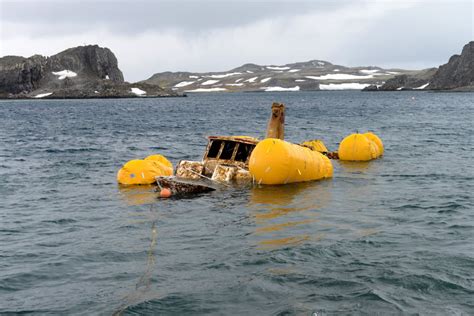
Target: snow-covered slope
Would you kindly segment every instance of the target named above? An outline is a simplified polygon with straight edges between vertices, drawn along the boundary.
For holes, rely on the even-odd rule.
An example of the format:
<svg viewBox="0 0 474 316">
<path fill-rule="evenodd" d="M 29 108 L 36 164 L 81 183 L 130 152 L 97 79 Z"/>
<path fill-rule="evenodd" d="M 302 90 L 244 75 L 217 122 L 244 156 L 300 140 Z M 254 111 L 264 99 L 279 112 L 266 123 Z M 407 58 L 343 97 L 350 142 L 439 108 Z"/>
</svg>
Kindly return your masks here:
<svg viewBox="0 0 474 316">
<path fill-rule="evenodd" d="M 283 65 L 265 65 L 247 64 L 231 70 L 223 72 L 193 73 L 189 72 L 171 72 L 157 73 L 143 82 L 150 84 L 157 84 L 165 88 L 173 89 L 177 92 L 227 92 L 250 91 L 299 91 L 322 90 L 349 90 L 353 89 L 360 90 L 371 85 L 381 86 L 387 80 L 401 74 L 412 74 L 417 72 L 398 69 L 385 69 L 378 67 L 347 67 L 320 60 L 307 61 Z"/>
</svg>

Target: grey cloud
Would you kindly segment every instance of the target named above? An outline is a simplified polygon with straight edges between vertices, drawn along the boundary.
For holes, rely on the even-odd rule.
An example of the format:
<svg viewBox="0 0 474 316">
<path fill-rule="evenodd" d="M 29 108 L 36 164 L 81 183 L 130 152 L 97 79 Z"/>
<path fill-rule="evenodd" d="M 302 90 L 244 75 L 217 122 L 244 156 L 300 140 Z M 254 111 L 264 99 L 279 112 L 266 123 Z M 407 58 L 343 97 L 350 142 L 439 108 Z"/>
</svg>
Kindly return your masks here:
<svg viewBox="0 0 474 316">
<path fill-rule="evenodd" d="M 227 70 L 248 62 L 264 64 L 281 64 L 312 59 L 324 59 L 334 63 L 355 66 L 373 65 L 416 69 L 437 66 L 445 62 L 453 53 L 459 53 L 463 45 L 473 39 L 473 2 L 469 0 L 461 1 L 424 0 L 404 1 L 387 0 L 347 1 L 280 1 L 276 0 L 260 1 L 107 1 L 10 1 L 0 0 L 0 55 L 11 54 L 29 56 L 36 53 L 50 55 L 70 47 L 85 44 L 97 44 L 111 48 L 117 56 L 127 80 L 133 81 L 146 78 L 156 72 L 170 70 L 208 71 Z"/>
<path fill-rule="evenodd" d="M 366 65 L 370 64 L 393 67 L 421 68 L 428 67 L 435 67 L 446 62 L 450 56 L 460 52 L 463 46 L 474 38 L 473 29 L 473 1 L 459 1 L 441 2 L 430 3 L 420 3 L 416 6 L 408 10 L 395 11 L 385 18 L 382 23 L 378 23 L 364 33 L 346 43 L 346 47 L 351 50 L 349 55 L 349 50 L 339 56 L 345 63 L 353 65 L 362 64 Z"/>
<path fill-rule="evenodd" d="M 216 1 L 212 0 L 198 1 L 74 1 L 2 1 L 2 21 L 14 23 L 27 23 L 32 26 L 30 30 L 34 36 L 73 32 L 81 32 L 100 27 L 124 34 L 151 31 L 160 31 L 168 29 L 175 29 L 179 31 L 194 33 L 212 29 L 236 27 L 264 19 L 296 15 L 316 10 L 321 11 L 329 11 L 345 6 L 349 2 L 341 1 L 336 3 L 324 1 Z"/>
</svg>

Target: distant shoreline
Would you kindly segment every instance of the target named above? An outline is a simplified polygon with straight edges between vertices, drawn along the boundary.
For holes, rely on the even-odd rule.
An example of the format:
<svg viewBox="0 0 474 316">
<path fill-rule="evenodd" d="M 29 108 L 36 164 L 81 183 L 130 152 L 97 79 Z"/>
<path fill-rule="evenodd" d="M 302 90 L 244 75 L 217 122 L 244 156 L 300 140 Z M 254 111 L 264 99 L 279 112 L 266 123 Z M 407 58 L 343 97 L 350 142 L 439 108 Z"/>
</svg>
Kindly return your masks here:
<svg viewBox="0 0 474 316">
<path fill-rule="evenodd" d="M 237 95 L 242 93 L 245 94 L 260 94 L 264 93 L 275 94 L 288 94 L 311 93 L 352 93 L 359 92 L 363 93 L 370 92 L 375 92 L 378 94 L 389 93 L 412 92 L 417 94 L 422 92 L 427 93 L 474 93 L 474 90 L 411 90 L 389 91 L 373 91 L 351 90 L 307 90 L 303 91 L 274 91 L 270 92 L 260 91 L 246 91 L 224 92 L 192 92 L 182 95 L 160 96 L 152 96 L 138 97 L 130 96 L 90 97 L 53 97 L 33 98 L 29 97 L 21 98 L 0 98 L 0 101 L 22 101 L 29 100 L 33 101 L 50 100 L 99 100 L 104 99 L 108 100 L 113 99 L 151 99 L 174 98 L 188 97 L 191 95 Z"/>
</svg>

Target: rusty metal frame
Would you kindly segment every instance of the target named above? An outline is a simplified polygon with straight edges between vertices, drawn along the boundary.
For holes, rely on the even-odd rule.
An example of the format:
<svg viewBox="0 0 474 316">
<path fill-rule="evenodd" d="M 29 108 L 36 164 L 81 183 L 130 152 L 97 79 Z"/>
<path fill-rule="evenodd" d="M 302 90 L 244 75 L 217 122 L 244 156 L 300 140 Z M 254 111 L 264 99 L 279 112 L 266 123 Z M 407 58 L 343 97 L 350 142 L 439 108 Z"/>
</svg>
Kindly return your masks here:
<svg viewBox="0 0 474 316">
<path fill-rule="evenodd" d="M 239 161 L 235 161 L 236 155 L 241 144 L 257 145 L 258 140 L 249 138 L 242 137 L 228 136 L 208 136 L 208 143 L 203 157 L 203 161 L 205 166 L 209 165 L 215 165 L 219 164 L 232 165 L 248 170 L 249 155 L 245 162 Z M 238 146 L 235 146 L 232 154 L 231 159 L 220 159 L 222 152 L 226 142 L 234 142 Z M 222 143 L 218 153 L 215 158 L 208 158 L 207 156 L 209 152 L 211 144 L 213 140 L 218 140 L 222 141 Z"/>
</svg>

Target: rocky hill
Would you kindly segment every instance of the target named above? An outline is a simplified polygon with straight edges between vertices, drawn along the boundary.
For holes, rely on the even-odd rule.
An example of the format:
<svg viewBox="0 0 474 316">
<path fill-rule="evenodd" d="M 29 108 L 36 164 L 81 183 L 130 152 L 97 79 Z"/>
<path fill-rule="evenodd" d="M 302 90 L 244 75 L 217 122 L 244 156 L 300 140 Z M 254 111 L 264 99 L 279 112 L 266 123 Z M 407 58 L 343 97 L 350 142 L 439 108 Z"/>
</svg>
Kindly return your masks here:
<svg viewBox="0 0 474 316">
<path fill-rule="evenodd" d="M 430 89 L 444 89 L 469 90 L 474 91 L 474 41 L 471 41 L 463 47 L 461 55 L 453 55 L 449 60 L 447 64 L 440 66 L 430 82 Z"/>
<path fill-rule="evenodd" d="M 316 60 L 280 65 L 268 65 L 246 64 L 228 71 L 199 73 L 185 72 L 169 72 L 157 73 L 146 80 L 132 84 L 125 82 L 114 54 L 107 48 L 102 48 L 96 45 L 82 46 L 71 48 L 50 57 L 35 55 L 28 58 L 17 56 L 7 56 L 0 58 L 0 98 L 97 98 L 177 96 L 189 92 L 239 92 L 338 90 L 395 91 L 402 90 L 439 90 L 474 91 L 474 40 L 464 46 L 461 55 L 453 55 L 446 64 L 441 66 L 418 71 L 398 69 L 385 69 L 373 66 L 363 67 L 348 67 L 321 60 Z"/>
<path fill-rule="evenodd" d="M 246 92 L 281 91 L 342 90 L 353 89 L 360 90 L 371 85 L 380 86 L 397 75 L 413 75 L 420 72 L 397 69 L 385 69 L 373 66 L 365 67 L 347 67 L 320 60 L 307 61 L 282 65 L 266 65 L 246 64 L 228 71 L 222 72 L 195 73 L 187 72 L 165 72 L 155 74 L 142 83 L 155 84 L 179 92 L 229 92 L 242 91 Z"/>
<path fill-rule="evenodd" d="M 7 56 L 0 58 L 0 98 L 98 98 L 152 96 L 172 96 L 177 94 L 172 91 L 168 91 L 156 85 L 143 83 L 133 84 L 124 81 L 123 75 L 119 68 L 115 55 L 107 48 L 102 48 L 96 45 L 90 45 L 71 48 L 52 56 L 48 57 L 37 55 L 28 58 L 17 56 Z"/>
<path fill-rule="evenodd" d="M 379 87 L 370 86 L 365 90 L 378 90 L 383 91 L 406 90 L 416 89 L 435 90 L 471 91 L 474 91 L 474 40 L 464 46 L 461 55 L 453 55 L 449 60 L 447 64 L 442 65 L 438 68 L 432 68 L 415 74 L 403 75 L 398 76 L 386 81 L 386 83 Z"/>
</svg>

